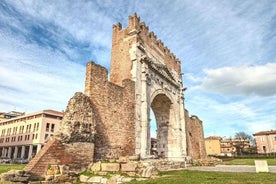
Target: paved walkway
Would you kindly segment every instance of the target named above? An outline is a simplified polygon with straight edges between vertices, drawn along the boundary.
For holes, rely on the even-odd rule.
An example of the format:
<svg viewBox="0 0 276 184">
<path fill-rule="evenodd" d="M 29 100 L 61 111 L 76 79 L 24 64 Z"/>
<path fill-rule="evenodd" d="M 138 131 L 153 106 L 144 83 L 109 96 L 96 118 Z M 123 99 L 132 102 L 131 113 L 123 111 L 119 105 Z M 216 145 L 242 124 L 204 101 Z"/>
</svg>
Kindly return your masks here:
<svg viewBox="0 0 276 184">
<path fill-rule="evenodd" d="M 212 171 L 229 172 L 256 172 L 255 167 L 256 166 L 246 165 L 217 165 L 215 166 L 207 166 L 191 167 L 187 167 L 188 170 L 192 170 L 207 171 Z M 274 173 L 276 173 L 276 166 L 269 166 L 269 172 Z"/>
</svg>

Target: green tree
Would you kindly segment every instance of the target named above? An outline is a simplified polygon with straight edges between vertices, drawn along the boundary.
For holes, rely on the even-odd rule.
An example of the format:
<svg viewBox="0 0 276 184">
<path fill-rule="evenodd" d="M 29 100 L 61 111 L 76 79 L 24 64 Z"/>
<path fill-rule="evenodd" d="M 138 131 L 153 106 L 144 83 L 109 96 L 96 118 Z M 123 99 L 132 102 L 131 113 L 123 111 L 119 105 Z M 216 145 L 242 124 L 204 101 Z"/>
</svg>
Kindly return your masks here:
<svg viewBox="0 0 276 184">
<path fill-rule="evenodd" d="M 234 139 L 235 137 L 234 145 L 236 148 L 238 155 L 242 155 L 243 153 L 247 153 L 252 152 L 252 148 L 256 147 L 255 146 L 255 141 L 253 137 L 253 136 L 250 135 L 242 131 L 240 132 L 235 133 Z"/>
</svg>

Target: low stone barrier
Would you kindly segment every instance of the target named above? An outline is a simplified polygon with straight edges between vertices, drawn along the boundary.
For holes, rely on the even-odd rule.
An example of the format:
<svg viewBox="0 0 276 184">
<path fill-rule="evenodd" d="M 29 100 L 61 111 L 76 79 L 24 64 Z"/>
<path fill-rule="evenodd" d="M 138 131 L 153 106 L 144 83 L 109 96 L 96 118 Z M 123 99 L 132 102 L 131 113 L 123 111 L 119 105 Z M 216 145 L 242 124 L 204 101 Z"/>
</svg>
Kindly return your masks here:
<svg viewBox="0 0 276 184">
<path fill-rule="evenodd" d="M 30 173 L 22 170 L 11 170 L 5 173 L 3 173 L 0 175 L 1 181 L 0 183 L 28 183 L 29 179 L 31 175 Z"/>
</svg>

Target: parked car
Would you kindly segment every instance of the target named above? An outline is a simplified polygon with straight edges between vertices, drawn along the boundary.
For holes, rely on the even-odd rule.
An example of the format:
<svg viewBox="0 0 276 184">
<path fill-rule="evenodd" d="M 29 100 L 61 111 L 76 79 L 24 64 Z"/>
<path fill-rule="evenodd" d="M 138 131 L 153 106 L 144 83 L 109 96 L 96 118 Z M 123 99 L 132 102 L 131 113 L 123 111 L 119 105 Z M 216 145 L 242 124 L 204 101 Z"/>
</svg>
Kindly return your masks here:
<svg viewBox="0 0 276 184">
<path fill-rule="evenodd" d="M 13 163 L 20 164 L 27 164 L 29 162 L 28 159 L 20 158 L 15 158 L 13 161 Z"/>
<path fill-rule="evenodd" d="M 0 161 L 2 163 L 12 163 L 12 162 L 11 158 L 7 157 L 2 157 Z"/>
</svg>

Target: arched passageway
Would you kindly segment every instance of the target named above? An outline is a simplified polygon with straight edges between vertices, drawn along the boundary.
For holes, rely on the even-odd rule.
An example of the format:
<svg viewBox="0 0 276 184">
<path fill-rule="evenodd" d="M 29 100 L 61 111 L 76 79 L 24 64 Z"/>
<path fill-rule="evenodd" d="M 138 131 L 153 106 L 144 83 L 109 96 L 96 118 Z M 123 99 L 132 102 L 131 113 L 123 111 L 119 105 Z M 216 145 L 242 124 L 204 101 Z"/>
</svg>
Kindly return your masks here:
<svg viewBox="0 0 276 184">
<path fill-rule="evenodd" d="M 155 141 L 156 146 L 156 150 L 155 155 L 156 153 L 158 157 L 164 157 L 164 158 L 168 156 L 168 135 L 170 120 L 171 107 L 172 103 L 170 99 L 164 94 L 158 94 L 153 100 L 151 104 L 151 108 L 153 112 L 155 117 L 156 127 L 156 143 Z M 155 142 L 151 141 L 153 145 L 153 143 Z"/>
</svg>

